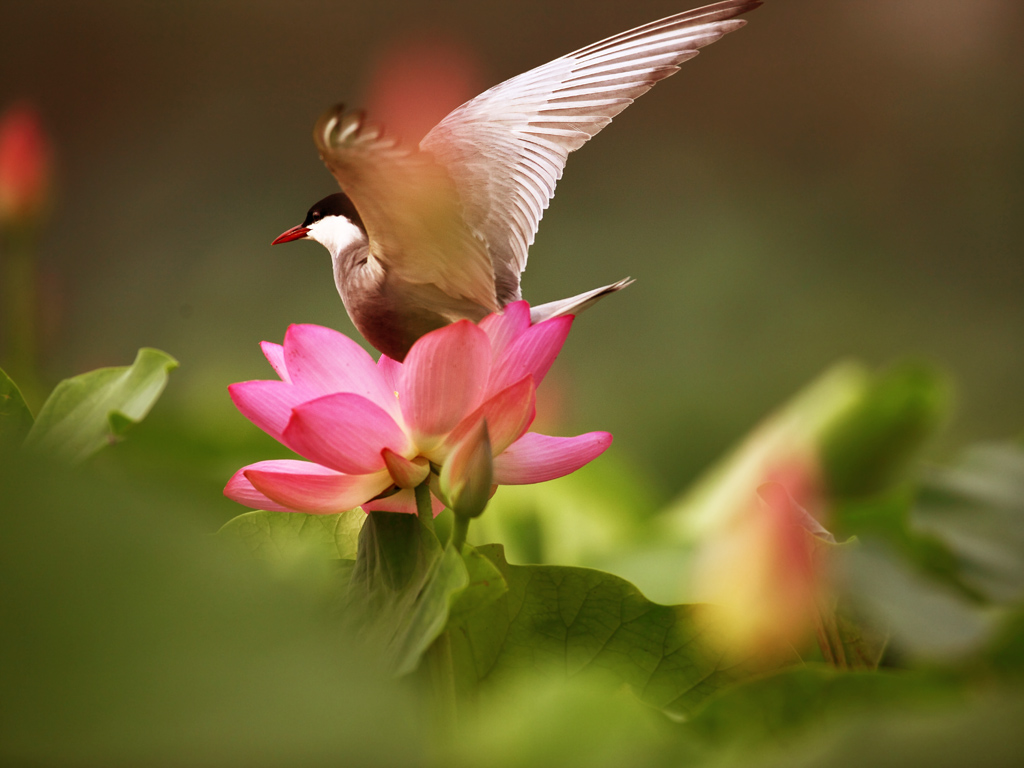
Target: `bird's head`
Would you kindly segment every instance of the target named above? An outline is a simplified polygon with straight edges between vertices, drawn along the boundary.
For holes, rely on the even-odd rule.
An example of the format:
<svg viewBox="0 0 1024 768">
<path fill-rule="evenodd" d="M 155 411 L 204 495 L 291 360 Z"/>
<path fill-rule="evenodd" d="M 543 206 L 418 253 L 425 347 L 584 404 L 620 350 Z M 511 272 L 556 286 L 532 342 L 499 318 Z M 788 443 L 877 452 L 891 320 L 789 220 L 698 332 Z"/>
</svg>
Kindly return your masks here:
<svg viewBox="0 0 1024 768">
<path fill-rule="evenodd" d="M 289 229 L 272 241 L 273 245 L 304 239 L 315 240 L 328 249 L 334 257 L 355 243 L 366 242 L 367 237 L 364 225 L 352 201 L 343 193 L 335 193 L 320 200 L 310 208 L 302 224 Z"/>
</svg>

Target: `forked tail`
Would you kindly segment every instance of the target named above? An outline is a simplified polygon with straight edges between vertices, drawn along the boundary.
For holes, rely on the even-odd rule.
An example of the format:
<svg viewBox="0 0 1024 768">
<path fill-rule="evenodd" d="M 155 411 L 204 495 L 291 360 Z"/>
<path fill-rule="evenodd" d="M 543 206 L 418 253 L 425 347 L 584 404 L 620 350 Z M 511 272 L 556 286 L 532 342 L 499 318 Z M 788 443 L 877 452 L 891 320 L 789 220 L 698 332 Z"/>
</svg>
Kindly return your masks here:
<svg viewBox="0 0 1024 768">
<path fill-rule="evenodd" d="M 575 296 L 539 305 L 531 308 L 531 323 L 535 324 L 551 318 L 569 314 L 576 315 L 588 308 L 605 296 L 618 291 L 634 282 L 633 278 L 627 277 L 615 283 L 585 292 Z"/>
</svg>

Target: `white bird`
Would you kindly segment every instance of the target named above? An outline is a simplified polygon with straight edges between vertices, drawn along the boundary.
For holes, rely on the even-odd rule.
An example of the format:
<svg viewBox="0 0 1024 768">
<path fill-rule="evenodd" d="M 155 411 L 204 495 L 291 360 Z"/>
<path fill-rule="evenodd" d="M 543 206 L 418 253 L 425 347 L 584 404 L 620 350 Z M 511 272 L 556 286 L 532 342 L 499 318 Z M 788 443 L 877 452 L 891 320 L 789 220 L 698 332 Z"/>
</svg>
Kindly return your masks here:
<svg viewBox="0 0 1024 768">
<path fill-rule="evenodd" d="M 301 224 L 274 239 L 273 244 L 312 238 L 331 252 L 337 289 L 355 326 L 374 347 L 401 362 L 413 343 L 425 333 L 463 318 L 475 321 L 521 298 L 520 277 L 541 218 L 570 154 L 606 126 L 616 115 L 705 46 L 746 24 L 738 16 L 761 6 L 761 0 L 725 0 L 638 27 L 576 51 L 499 84 L 452 111 L 422 139 L 418 148 L 404 146 L 358 113 L 337 107 L 322 115 L 313 131 L 320 156 L 343 190 L 316 203 Z M 633 281 L 629 279 L 531 309 L 533 323 L 562 314 L 575 314 Z"/>
</svg>

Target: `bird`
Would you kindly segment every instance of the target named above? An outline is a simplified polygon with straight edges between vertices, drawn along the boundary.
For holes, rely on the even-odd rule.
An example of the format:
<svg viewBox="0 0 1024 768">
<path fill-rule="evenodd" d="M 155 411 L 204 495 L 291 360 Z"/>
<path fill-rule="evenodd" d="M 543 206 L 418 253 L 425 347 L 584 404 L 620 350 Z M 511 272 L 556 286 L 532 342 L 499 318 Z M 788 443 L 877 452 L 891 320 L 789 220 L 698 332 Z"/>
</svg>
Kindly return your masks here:
<svg viewBox="0 0 1024 768">
<path fill-rule="evenodd" d="M 655 21 L 587 46 L 498 84 L 447 114 L 415 147 L 404 143 L 358 111 L 347 111 L 342 104 L 327 110 L 316 123 L 312 134 L 321 159 L 343 190 L 314 203 L 301 223 L 273 239 L 273 245 L 304 239 L 320 242 L 331 254 L 336 287 L 354 326 L 375 349 L 401 363 L 415 341 L 431 331 L 464 318 L 475 322 L 521 299 L 520 279 L 540 221 L 570 154 L 608 125 L 615 116 L 704 47 L 747 23 L 738 17 L 760 6 L 763 0 L 726 0 Z M 628 278 L 571 297 L 530 308 L 531 323 L 578 312 L 633 282 Z"/>
</svg>

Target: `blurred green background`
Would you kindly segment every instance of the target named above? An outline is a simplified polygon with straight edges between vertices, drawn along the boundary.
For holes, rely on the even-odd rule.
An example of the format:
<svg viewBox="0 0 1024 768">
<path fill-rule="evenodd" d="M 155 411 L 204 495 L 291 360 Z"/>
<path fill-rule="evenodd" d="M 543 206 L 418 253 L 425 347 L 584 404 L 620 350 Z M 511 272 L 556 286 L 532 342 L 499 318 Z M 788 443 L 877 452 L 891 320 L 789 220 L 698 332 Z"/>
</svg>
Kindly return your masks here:
<svg viewBox="0 0 1024 768">
<path fill-rule="evenodd" d="M 636 467 L 661 501 L 676 493 L 760 417 L 828 365 L 851 355 L 877 365 L 910 354 L 940 362 L 958 384 L 958 412 L 938 452 L 972 439 L 1001 437 L 1024 421 L 1024 300 L 1024 48 L 1024 7 L 1016 0 L 861 0 L 855 3 L 769 0 L 741 31 L 718 42 L 629 109 L 571 160 L 540 230 L 524 280 L 524 296 L 542 303 L 632 274 L 638 283 L 580 318 L 546 389 L 563 407 L 562 430 L 607 429 L 616 435 L 613 454 Z M 379 68 L 407 40 L 445 40 L 478 62 L 468 77 L 482 89 L 594 40 L 696 4 L 674 0 L 559 2 L 524 0 L 374 3 L 246 0 L 4 3 L 0 71 L 0 103 L 26 99 L 37 104 L 56 149 L 56 192 L 39 256 L 43 295 L 44 373 L 48 383 L 100 365 L 127 364 L 143 344 L 166 349 L 183 363 L 138 440 L 164 444 L 176 432 L 184 464 L 195 459 L 212 494 L 245 457 L 266 458 L 276 449 L 234 410 L 224 388 L 232 381 L 269 376 L 256 342 L 281 339 L 288 322 L 316 322 L 354 333 L 333 286 L 326 251 L 312 243 L 272 249 L 268 242 L 336 186 L 311 145 L 310 126 L 335 101 L 364 106 Z M 440 83 L 438 114 L 457 105 Z"/>
</svg>

